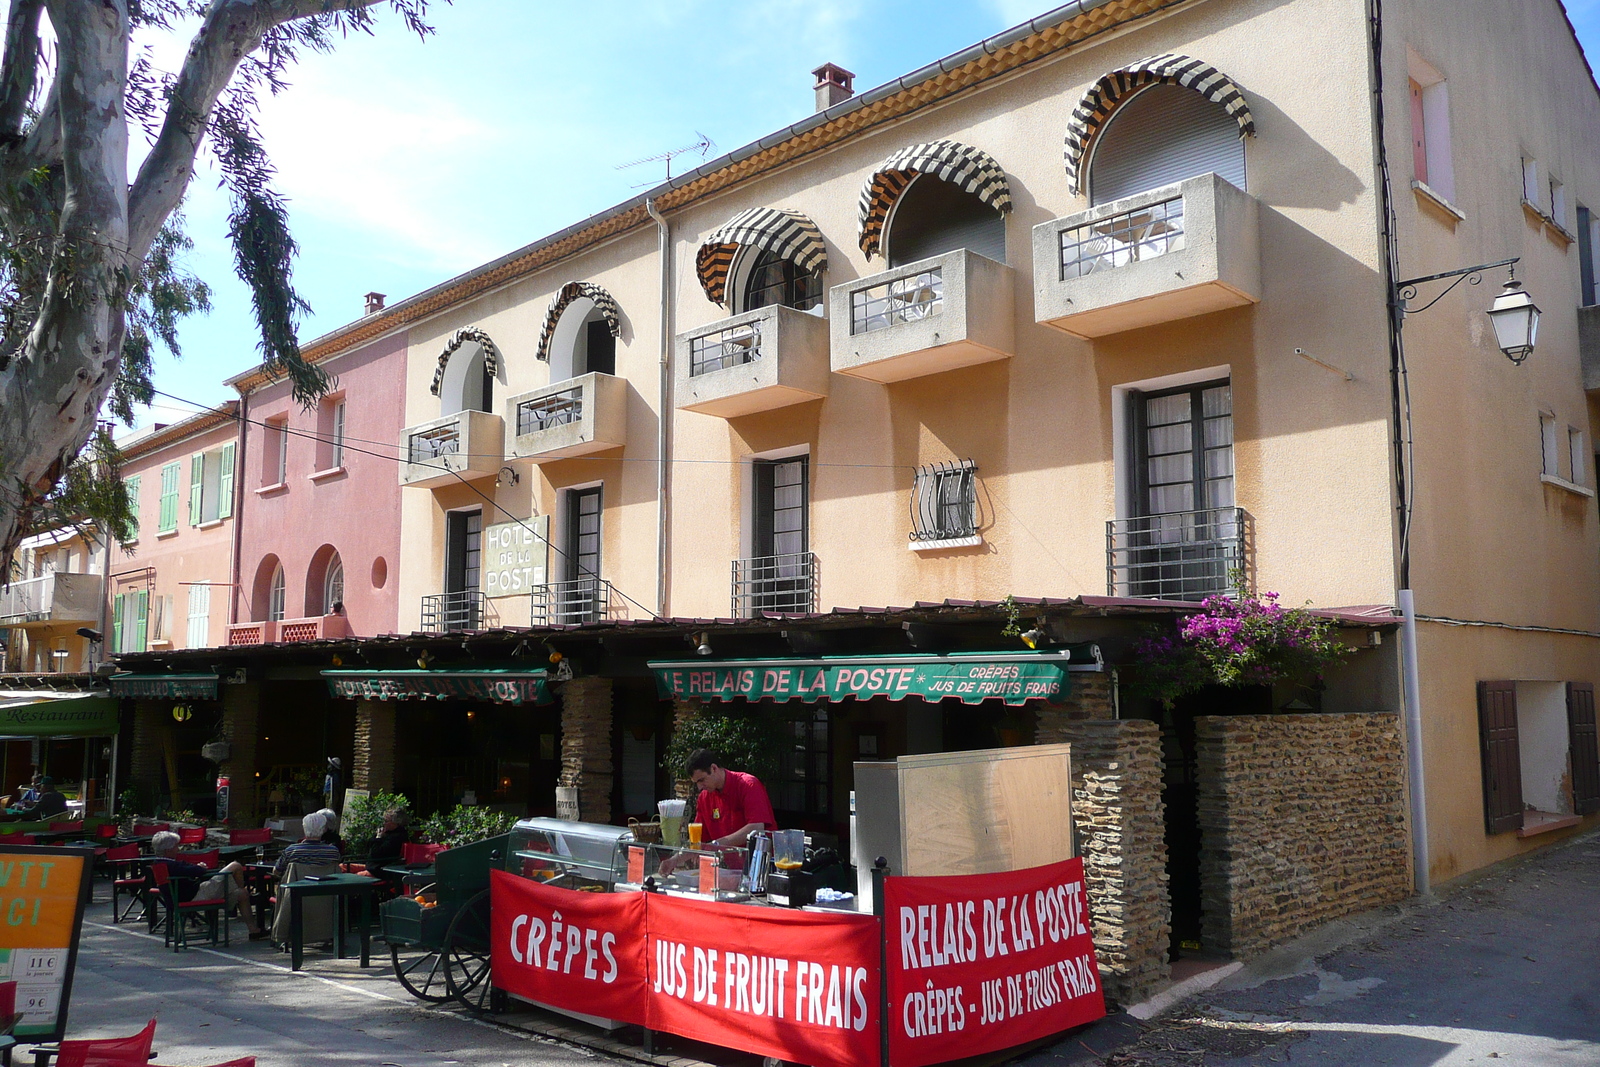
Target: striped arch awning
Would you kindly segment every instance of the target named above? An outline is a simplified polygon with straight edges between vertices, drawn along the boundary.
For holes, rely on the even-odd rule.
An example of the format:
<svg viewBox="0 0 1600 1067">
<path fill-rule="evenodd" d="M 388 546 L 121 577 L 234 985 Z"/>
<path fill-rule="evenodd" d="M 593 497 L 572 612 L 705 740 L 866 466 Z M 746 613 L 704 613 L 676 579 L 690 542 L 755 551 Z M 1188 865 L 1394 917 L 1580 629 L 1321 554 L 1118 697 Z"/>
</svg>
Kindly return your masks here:
<svg viewBox="0 0 1600 1067">
<path fill-rule="evenodd" d="M 826 269 L 826 250 L 820 231 L 809 217 L 799 212 L 785 209 L 755 208 L 738 214 L 707 236 L 696 255 L 696 269 L 699 280 L 709 299 L 718 304 L 725 304 L 727 276 L 735 254 L 741 246 L 765 250 L 790 261 L 809 273 L 820 274 Z"/>
<path fill-rule="evenodd" d="M 859 246 L 869 259 L 881 249 L 883 227 L 890 209 L 915 177 L 924 173 L 957 185 L 1002 213 L 1010 212 L 1012 206 L 1006 174 L 992 156 L 980 149 L 951 140 L 939 140 L 906 147 L 883 161 L 863 187 L 859 199 Z"/>
<path fill-rule="evenodd" d="M 1076 196 L 1084 189 L 1086 176 L 1083 172 L 1087 146 L 1123 98 L 1152 83 L 1170 83 L 1194 90 L 1222 107 L 1238 122 L 1241 137 L 1256 134 L 1253 117 L 1242 93 L 1228 77 L 1212 66 L 1192 57 L 1178 54 L 1162 54 L 1103 75 L 1085 94 L 1071 115 L 1065 140 L 1065 163 L 1070 191 Z"/>
<path fill-rule="evenodd" d="M 559 319 L 569 305 L 581 298 L 591 299 L 607 320 L 612 338 L 620 337 L 620 308 L 613 296 L 604 288 L 594 283 L 573 281 L 562 286 L 555 295 L 546 314 L 539 338 L 536 356 L 540 361 L 548 361 L 550 347 Z"/>
<path fill-rule="evenodd" d="M 475 327 L 464 327 L 456 331 L 452 336 L 438 358 L 438 363 L 431 383 L 430 392 L 437 397 L 440 393 L 447 364 L 456 351 L 468 342 L 475 342 L 483 348 L 486 368 L 492 376 L 498 373 L 499 352 L 496 346 L 486 333 Z"/>
</svg>

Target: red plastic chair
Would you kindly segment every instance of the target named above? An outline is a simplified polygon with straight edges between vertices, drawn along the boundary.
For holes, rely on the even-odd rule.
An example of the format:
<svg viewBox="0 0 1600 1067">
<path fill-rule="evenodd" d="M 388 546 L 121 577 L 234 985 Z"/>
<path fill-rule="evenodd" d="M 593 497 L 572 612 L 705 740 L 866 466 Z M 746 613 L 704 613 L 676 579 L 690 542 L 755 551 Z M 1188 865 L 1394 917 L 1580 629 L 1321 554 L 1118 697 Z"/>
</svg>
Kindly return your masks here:
<svg viewBox="0 0 1600 1067">
<path fill-rule="evenodd" d="M 205 827 L 184 827 L 177 830 L 179 837 L 180 846 L 200 844 L 205 841 L 207 834 Z"/>
<path fill-rule="evenodd" d="M 207 919 L 211 945 L 217 945 L 219 920 L 222 933 L 221 946 L 231 945 L 227 899 L 223 898 L 209 900 L 179 901 L 166 863 L 153 863 L 150 867 L 150 874 L 155 892 L 155 898 L 168 913 L 163 945 L 171 944 L 175 952 L 187 947 L 188 941 L 187 920 L 192 916 L 203 916 Z"/>
<path fill-rule="evenodd" d="M 21 1017 L 15 1007 L 16 981 L 0 982 L 0 1064 L 10 1067 L 12 1051 L 17 1042 L 13 1032 Z"/>
<path fill-rule="evenodd" d="M 213 870 L 217 869 L 221 866 L 220 857 L 220 848 L 201 851 L 181 851 L 178 855 L 181 860 Z"/>
<path fill-rule="evenodd" d="M 118 828 L 116 823 L 101 823 L 96 829 L 94 834 L 97 839 L 115 839 L 118 835 Z"/>
<path fill-rule="evenodd" d="M 402 861 L 404 866 L 425 866 L 434 862 L 434 857 L 440 852 L 445 850 L 445 846 L 436 844 L 421 844 L 408 842 L 402 845 Z"/>
<path fill-rule="evenodd" d="M 271 830 L 264 828 L 260 829 L 234 829 L 229 831 L 229 845 L 262 845 L 269 844 L 272 840 L 273 834 Z"/>
<path fill-rule="evenodd" d="M 51 821 L 50 826 L 51 831 L 70 832 L 82 832 L 84 828 L 84 821 L 81 819 L 70 821 Z"/>
<path fill-rule="evenodd" d="M 35 835 L 24 833 L 10 833 L 8 834 L 0 834 L 0 845 L 14 845 L 18 844 L 31 845 L 37 841 Z"/>
<path fill-rule="evenodd" d="M 144 1029 L 137 1034 L 127 1038 L 62 1040 L 59 1044 L 56 1067 L 129 1067 L 146 1064 L 151 1054 L 156 1020 L 152 1019 Z"/>
<path fill-rule="evenodd" d="M 112 870 L 112 923 L 125 922 L 133 913 L 135 903 L 142 908 L 145 902 L 143 895 L 147 882 L 143 872 L 135 861 L 140 858 L 141 853 L 137 843 L 108 849 L 104 860 Z M 118 896 L 125 894 L 131 899 L 126 908 L 119 908 Z"/>
</svg>

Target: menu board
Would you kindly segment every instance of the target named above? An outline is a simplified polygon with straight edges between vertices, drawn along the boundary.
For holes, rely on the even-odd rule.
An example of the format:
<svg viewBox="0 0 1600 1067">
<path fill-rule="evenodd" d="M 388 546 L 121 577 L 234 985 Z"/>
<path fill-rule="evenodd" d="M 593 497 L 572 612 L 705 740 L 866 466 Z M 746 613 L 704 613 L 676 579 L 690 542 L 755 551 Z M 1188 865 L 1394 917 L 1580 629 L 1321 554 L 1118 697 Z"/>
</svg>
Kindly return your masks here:
<svg viewBox="0 0 1600 1067">
<path fill-rule="evenodd" d="M 93 849 L 28 846 L 0 846 L 0 984 L 15 983 L 15 1010 L 22 1015 L 13 1033 L 19 1038 L 34 1041 L 58 1041 L 64 1034 L 83 915 L 90 896 Z"/>
</svg>

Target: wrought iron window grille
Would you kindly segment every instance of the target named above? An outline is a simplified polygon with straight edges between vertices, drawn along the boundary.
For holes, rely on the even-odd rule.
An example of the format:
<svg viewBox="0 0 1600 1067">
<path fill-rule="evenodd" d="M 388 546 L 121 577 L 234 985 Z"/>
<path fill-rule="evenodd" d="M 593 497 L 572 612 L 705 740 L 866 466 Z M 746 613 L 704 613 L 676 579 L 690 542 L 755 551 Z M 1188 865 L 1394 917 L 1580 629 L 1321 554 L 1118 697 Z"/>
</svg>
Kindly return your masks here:
<svg viewBox="0 0 1600 1067">
<path fill-rule="evenodd" d="M 1061 280 L 1068 280 L 1146 260 L 1152 259 L 1184 249 L 1184 199 L 1180 196 L 1168 200 L 1066 229 L 1059 234 Z"/>
<path fill-rule="evenodd" d="M 426 595 L 422 598 L 421 627 L 425 633 L 442 633 L 482 629 L 487 612 L 487 597 L 481 590 L 459 590 L 440 594 Z"/>
<path fill-rule="evenodd" d="M 976 463 L 970 459 L 926 465 L 917 469 L 910 503 L 912 523 L 910 538 L 913 542 L 940 541 L 977 536 L 979 525 L 976 488 Z"/>
<path fill-rule="evenodd" d="M 808 613 L 816 611 L 817 575 L 817 558 L 813 552 L 799 552 L 734 560 L 732 566 L 732 611 L 735 618 L 754 618 L 765 612 L 792 613 Z"/>
<path fill-rule="evenodd" d="M 897 324 L 922 320 L 942 311 L 943 299 L 942 268 L 936 266 L 926 271 L 859 290 L 851 293 L 851 334 L 856 335 L 887 328 Z"/>
<path fill-rule="evenodd" d="M 1192 601 L 1232 591 L 1234 572 L 1247 573 L 1250 517 L 1241 507 L 1226 507 L 1111 520 L 1107 522 L 1107 595 Z"/>
<path fill-rule="evenodd" d="M 611 582 L 593 577 L 587 577 L 533 587 L 531 595 L 531 626 L 574 625 L 603 621 L 607 617 L 612 600 Z"/>
<path fill-rule="evenodd" d="M 517 432 L 519 436 L 581 421 L 584 413 L 583 390 L 581 384 L 520 403 L 517 408 Z"/>
<path fill-rule="evenodd" d="M 459 422 L 453 422 L 446 425 L 411 434 L 409 439 L 408 456 L 410 463 L 426 463 L 446 456 L 460 454 L 461 432 Z"/>
</svg>

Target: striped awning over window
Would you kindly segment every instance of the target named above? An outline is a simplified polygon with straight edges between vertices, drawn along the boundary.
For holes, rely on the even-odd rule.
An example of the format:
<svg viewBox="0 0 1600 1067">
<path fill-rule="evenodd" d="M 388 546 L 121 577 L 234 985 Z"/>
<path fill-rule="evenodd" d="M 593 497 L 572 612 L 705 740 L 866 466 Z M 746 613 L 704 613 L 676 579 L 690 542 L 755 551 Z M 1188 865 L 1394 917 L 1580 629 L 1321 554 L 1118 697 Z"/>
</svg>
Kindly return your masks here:
<svg viewBox="0 0 1600 1067">
<path fill-rule="evenodd" d="M 497 375 L 499 356 L 498 349 L 486 333 L 475 327 L 463 327 L 453 334 L 438 358 L 438 362 L 429 391 L 437 397 L 440 393 L 447 364 L 458 349 L 470 342 L 479 344 L 483 349 L 486 369 L 490 375 Z"/>
<path fill-rule="evenodd" d="M 1155 83 L 1170 83 L 1194 90 L 1225 109 L 1238 124 L 1241 137 L 1255 134 L 1253 118 L 1244 96 L 1228 77 L 1212 66 L 1192 57 L 1176 54 L 1162 54 L 1105 74 L 1089 89 L 1075 109 L 1069 122 L 1065 140 L 1065 163 L 1070 191 L 1076 196 L 1085 186 L 1086 149 L 1093 138 L 1123 99 L 1140 89 Z"/>
<path fill-rule="evenodd" d="M 540 361 L 548 361 L 550 347 L 559 319 L 568 306 L 578 299 L 585 298 L 591 299 L 607 320 L 613 338 L 620 337 L 620 308 L 613 296 L 604 288 L 594 283 L 575 281 L 564 284 L 556 294 L 546 314 L 539 338 L 536 356 Z"/>
<path fill-rule="evenodd" d="M 899 197 L 918 175 L 927 174 L 957 185 L 1002 213 L 1009 212 L 1012 206 L 1006 174 L 992 156 L 980 149 L 951 140 L 939 140 L 903 148 L 883 161 L 864 185 L 859 198 L 859 246 L 869 259 L 880 250 L 883 227 L 889 212 Z"/>
<path fill-rule="evenodd" d="M 820 231 L 810 218 L 799 212 L 785 209 L 755 208 L 738 214 L 709 235 L 701 245 L 696 258 L 697 275 L 709 299 L 718 304 L 726 303 L 727 276 L 734 257 L 741 246 L 769 251 L 810 273 L 821 274 L 826 268 L 826 250 Z"/>
</svg>

